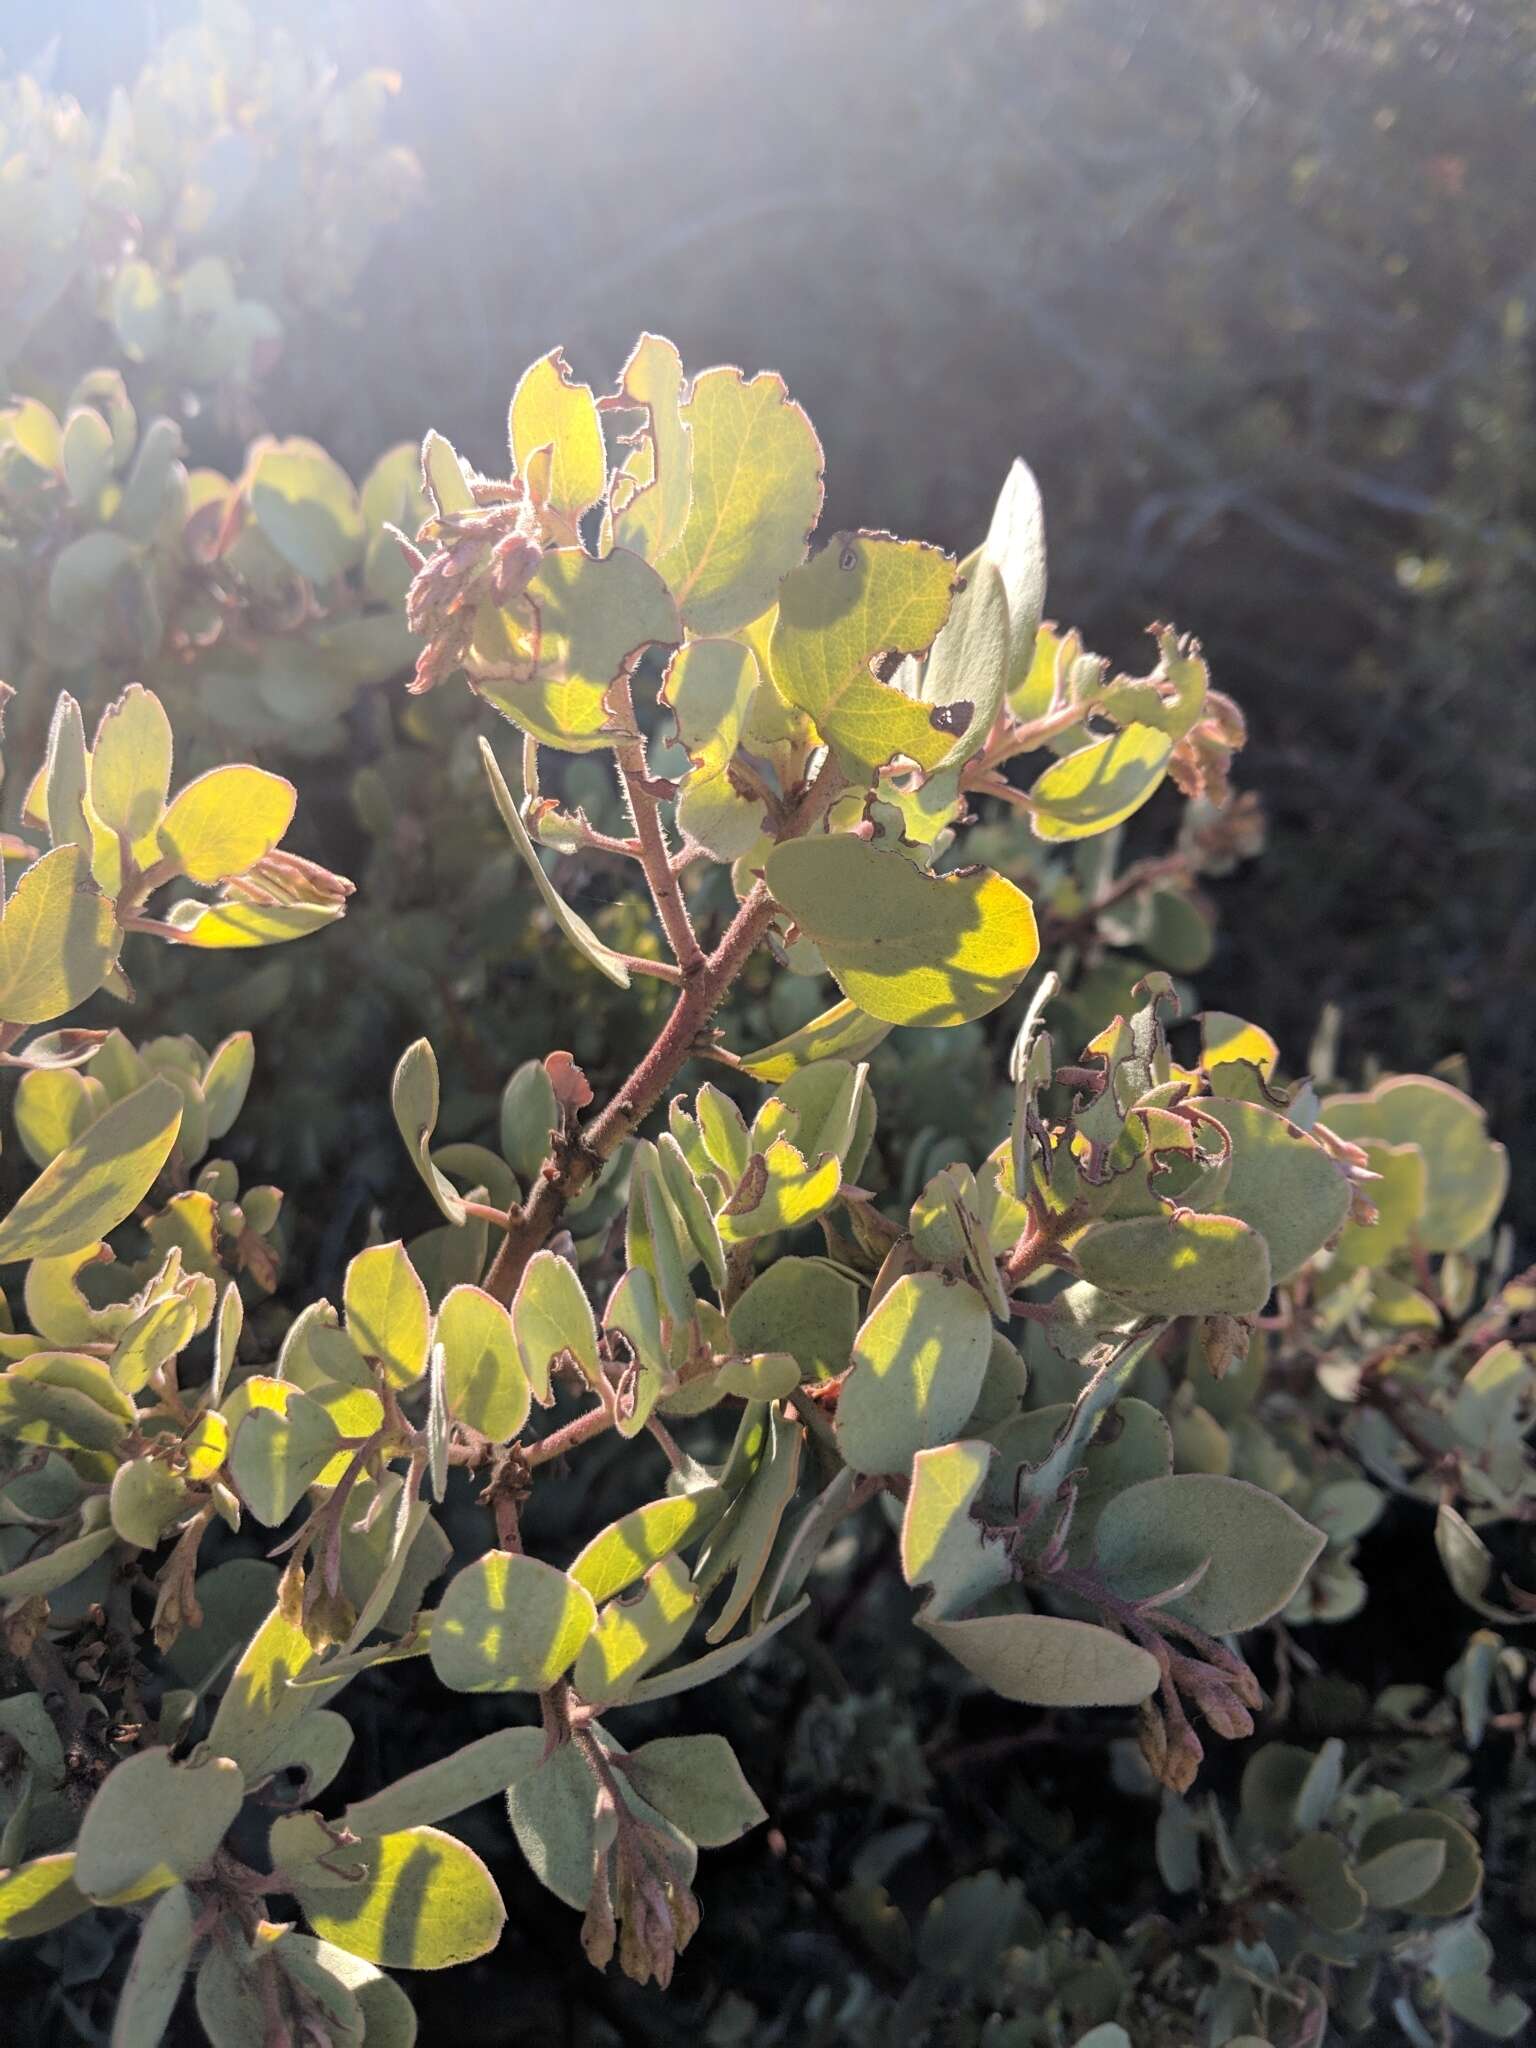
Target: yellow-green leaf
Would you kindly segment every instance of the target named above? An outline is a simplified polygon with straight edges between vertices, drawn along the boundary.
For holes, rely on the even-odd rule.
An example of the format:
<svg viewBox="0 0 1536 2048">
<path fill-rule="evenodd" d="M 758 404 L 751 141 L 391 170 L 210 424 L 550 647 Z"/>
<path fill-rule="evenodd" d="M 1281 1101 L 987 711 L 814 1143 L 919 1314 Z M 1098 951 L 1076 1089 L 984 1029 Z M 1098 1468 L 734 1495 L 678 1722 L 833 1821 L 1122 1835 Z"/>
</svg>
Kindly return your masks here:
<svg viewBox="0 0 1536 2048">
<path fill-rule="evenodd" d="M 1163 778 L 1172 746 L 1169 736 L 1149 726 L 1134 724 L 1061 758 L 1043 772 L 1029 792 L 1034 830 L 1041 838 L 1053 841 L 1073 840 L 1105 833 L 1128 818 L 1148 800 Z"/>
<path fill-rule="evenodd" d="M 465 667 L 474 686 L 489 703 L 544 744 L 569 751 L 588 751 L 609 744 L 613 730 L 604 698 L 633 656 L 652 643 L 673 643 L 681 637 L 675 602 L 655 570 L 638 555 L 617 547 L 599 561 L 575 546 L 549 550 L 514 610 L 483 604 L 476 618 L 474 641 Z"/>
<path fill-rule="evenodd" d="M 388 1968 L 442 1969 L 473 1960 L 495 1947 L 505 1921 L 505 1908 L 495 1884 L 481 1859 L 462 1842 L 434 1828 L 419 1827 L 367 1840 L 346 1852 L 345 1865 L 359 1873 L 346 1882 L 294 1887 L 307 1923 L 321 1936 L 352 1955 Z"/>
<path fill-rule="evenodd" d="M 917 1452 L 953 1440 L 971 1414 L 986 1371 L 993 1328 L 988 1308 L 974 1288 L 936 1272 L 903 1275 L 884 1295 L 858 1331 L 852 1354 L 853 1368 L 841 1389 L 836 1420 L 837 1441 L 850 1468 L 865 1474 L 907 1473 Z"/>
<path fill-rule="evenodd" d="M 430 1311 L 427 1293 L 400 1240 L 367 1248 L 350 1261 L 343 1286 L 348 1332 L 362 1354 L 379 1361 L 391 1386 L 411 1385 L 426 1370 L 430 1330 Z"/>
<path fill-rule="evenodd" d="M 844 994 L 870 1016 L 892 1024 L 951 1026 L 982 1016 L 1007 999 L 1039 955 L 1038 933 L 1030 900 L 1009 881 L 984 869 L 937 878 L 923 873 L 899 855 L 844 834 L 786 842 L 771 854 L 763 870 L 770 890 L 823 955 Z"/>
<path fill-rule="evenodd" d="M 173 739 L 170 722 L 158 697 L 134 682 L 104 712 L 96 730 L 91 763 L 91 797 L 97 815 L 105 826 L 124 836 L 141 867 L 159 858 L 155 835 L 165 808 L 172 769 Z"/>
<path fill-rule="evenodd" d="M 439 1309 L 434 1337 L 445 1353 L 444 1386 L 449 1413 L 494 1443 L 506 1443 L 517 1434 L 529 1417 L 531 1393 L 509 1312 L 482 1289 L 468 1284 L 452 1287 Z"/>
<path fill-rule="evenodd" d="M 316 443 L 298 437 L 261 445 L 249 474 L 249 498 L 257 527 L 287 564 L 312 583 L 324 584 L 339 578 L 361 558 L 365 539 L 364 521 L 353 484 L 333 458 Z"/>
<path fill-rule="evenodd" d="M 37 1024 L 69 1011 L 100 987 L 117 956 L 122 937 L 110 902 L 94 887 L 88 855 L 76 845 L 61 845 L 22 871 L 6 904 L 0 924 L 0 1019 L 19 1024 Z"/>
<path fill-rule="evenodd" d="M 99 1241 L 131 1213 L 152 1185 L 175 1145 L 183 1113 L 183 1095 L 171 1082 L 157 1077 L 106 1111 L 77 1142 L 58 1155 L 25 1192 L 0 1225 L 0 1263 L 40 1257 L 58 1257 Z"/>
<path fill-rule="evenodd" d="M 289 781 L 248 764 L 215 767 L 180 790 L 159 825 L 157 836 L 161 854 L 175 863 L 177 871 L 196 883 L 211 884 L 246 873 L 282 839 L 293 819 L 297 793 Z"/>
<path fill-rule="evenodd" d="M 548 1688 L 570 1668 L 596 1623 L 596 1608 L 589 1592 L 559 1570 L 528 1556 L 494 1550 L 458 1573 L 449 1583 L 433 1619 L 429 1656 L 439 1680 L 454 1692 L 542 1691 Z"/>
<path fill-rule="evenodd" d="M 867 781 L 875 768 L 899 755 L 932 769 L 951 752 L 955 738 L 949 709 L 924 706 L 875 675 L 872 664 L 884 653 L 920 653 L 933 642 L 948 614 L 957 571 L 954 560 L 931 546 L 878 534 L 839 533 L 807 564 L 784 579 L 771 641 L 771 680 L 787 702 L 808 713 L 851 777 Z"/>
<path fill-rule="evenodd" d="M 821 445 L 805 412 L 789 399 L 782 379 L 770 372 L 748 379 L 731 366 L 701 372 L 681 412 L 692 441 L 691 502 L 680 536 L 657 563 L 689 629 L 699 635 L 730 633 L 754 620 L 772 604 L 781 580 L 804 558 L 808 537 L 820 516 L 823 494 Z"/>
<path fill-rule="evenodd" d="M 489 743 L 482 735 L 478 744 L 496 805 L 517 850 L 557 924 L 590 964 L 617 986 L 629 988 L 630 972 L 622 957 L 604 944 L 588 924 L 564 902 L 551 882 L 524 825 L 516 801 L 501 772 Z"/>
<path fill-rule="evenodd" d="M 613 527 L 615 540 L 655 563 L 673 547 L 683 532 L 692 500 L 692 438 L 682 411 L 686 380 L 676 346 L 664 338 L 647 333 L 642 334 L 620 376 L 618 392 L 648 412 L 646 440 L 629 455 L 615 481 Z"/>
<path fill-rule="evenodd" d="M 527 479 L 533 458 L 547 450 L 547 462 L 538 478 L 543 500 L 555 511 L 576 518 L 601 498 L 607 479 L 607 459 L 601 422 L 590 386 L 572 381 L 562 350 L 557 348 L 530 366 L 520 378 L 509 409 L 509 440 L 515 471 Z"/>
</svg>

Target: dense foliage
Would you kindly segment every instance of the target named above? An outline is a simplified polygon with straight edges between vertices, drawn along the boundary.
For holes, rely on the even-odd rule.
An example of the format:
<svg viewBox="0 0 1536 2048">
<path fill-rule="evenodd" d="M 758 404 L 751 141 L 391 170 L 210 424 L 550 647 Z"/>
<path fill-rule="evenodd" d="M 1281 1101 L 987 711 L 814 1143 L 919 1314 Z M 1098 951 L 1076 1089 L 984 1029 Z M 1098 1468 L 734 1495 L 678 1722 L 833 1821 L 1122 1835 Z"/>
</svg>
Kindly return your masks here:
<svg viewBox="0 0 1536 2048">
<path fill-rule="evenodd" d="M 391 1972 L 474 1964 L 503 1937 L 501 1889 L 466 1833 L 487 1800 L 590 1963 L 686 1997 L 699 1855 L 759 1828 L 854 1959 L 767 2003 L 745 1954 L 710 2009 L 710 2038 L 1084 2045 L 1518 2034 L 1479 1916 L 1487 1823 L 1519 1825 L 1529 1676 L 1516 1543 L 1536 1492 L 1536 1290 L 1498 1226 L 1508 1167 L 1475 1102 L 1440 1076 L 1341 1075 L 1327 1027 L 1302 1061 L 1256 1023 L 1198 1005 L 1218 879 L 1259 851 L 1258 808 L 1230 780 L 1246 727 L 1191 638 L 1157 626 L 1146 674 L 1123 675 L 1046 619 L 1041 500 L 1018 462 L 970 555 L 857 528 L 821 533 L 822 446 L 776 375 L 685 368 L 670 342 L 644 334 L 600 397 L 554 350 L 516 383 L 505 477 L 482 476 L 437 432 L 351 477 L 317 442 L 257 432 L 236 476 L 186 463 L 187 393 L 254 427 L 267 348 L 292 312 L 284 249 L 317 209 L 355 250 L 411 175 L 376 129 L 385 80 L 339 82 L 226 8 L 169 46 L 101 132 L 23 79 L 3 115 L 30 197 L 0 218 L 9 266 L 36 287 L 6 344 L 20 396 L 0 415 L 0 626 L 11 683 L 0 1060 L 14 1072 L 0 1384 L 0 1917 L 78 2033 L 145 2048 L 180 2023 L 224 2044 L 410 2042 L 417 2018 Z M 1081 1910 L 1082 1888 L 1012 1875 L 1010 1836 L 1048 1845 L 1057 1816 L 1026 1802 L 914 1893 L 912 1859 L 932 1845 L 935 1773 L 984 1765 L 950 1734 L 990 1699 L 1004 1728 L 1111 1763 L 1110 1810 L 1154 1855 L 1160 1896 Z M 1361 1690 L 1326 1676 L 1330 1630 L 1371 1619 L 1363 1545 L 1393 1506 L 1426 1515 L 1464 1627 L 1442 1682 Z M 433 1028 L 389 1045 L 395 1160 L 331 1203 L 315 1164 L 373 1114 L 349 1100 L 381 1013 L 335 1003 L 365 978 Z M 783 1829 L 834 1797 L 866 1812 L 857 1870 L 833 1886 Z M 353 1754 L 353 1728 L 427 1697 L 417 1755 Z M 361 855 L 354 881 L 285 844 L 296 827 Z M 120 1944 L 128 1973 L 93 2010 L 82 1992 Z M 868 1598 L 882 1616 L 846 1659 L 838 1640 Z M 256 1174 L 296 1166 L 306 1214 Z M 1132 856 L 1126 831 L 1164 817 L 1165 842 Z"/>
</svg>

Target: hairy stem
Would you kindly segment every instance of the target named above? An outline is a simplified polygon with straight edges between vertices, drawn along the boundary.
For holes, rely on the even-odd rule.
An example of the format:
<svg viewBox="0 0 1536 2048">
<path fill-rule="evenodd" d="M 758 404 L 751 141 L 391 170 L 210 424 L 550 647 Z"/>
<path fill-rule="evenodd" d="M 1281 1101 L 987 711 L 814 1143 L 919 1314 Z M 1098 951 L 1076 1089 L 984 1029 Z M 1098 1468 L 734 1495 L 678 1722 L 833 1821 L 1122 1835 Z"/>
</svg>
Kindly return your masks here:
<svg viewBox="0 0 1536 2048">
<path fill-rule="evenodd" d="M 636 831 L 642 866 L 667 940 L 686 980 L 702 969 L 706 961 L 693 927 L 661 825 L 659 805 L 650 788 L 643 740 L 625 737 L 614 745 L 617 762 Z M 616 716 L 631 729 L 636 725 L 630 681 L 626 674 L 611 693 Z"/>
<path fill-rule="evenodd" d="M 697 1041 L 770 926 L 777 907 L 764 882 L 756 882 L 716 947 L 686 979 L 660 1035 L 618 1091 L 585 1129 L 560 1137 L 545 1161 L 525 1203 L 508 1213 L 506 1234 L 485 1277 L 484 1289 L 503 1304 L 510 1303 L 530 1257 L 548 1241 L 571 1199 L 593 1180 L 620 1143 L 634 1132 L 655 1107 L 696 1046 Z M 819 819 L 843 785 L 843 776 L 829 755 L 785 826 L 782 837 L 798 836 Z"/>
</svg>

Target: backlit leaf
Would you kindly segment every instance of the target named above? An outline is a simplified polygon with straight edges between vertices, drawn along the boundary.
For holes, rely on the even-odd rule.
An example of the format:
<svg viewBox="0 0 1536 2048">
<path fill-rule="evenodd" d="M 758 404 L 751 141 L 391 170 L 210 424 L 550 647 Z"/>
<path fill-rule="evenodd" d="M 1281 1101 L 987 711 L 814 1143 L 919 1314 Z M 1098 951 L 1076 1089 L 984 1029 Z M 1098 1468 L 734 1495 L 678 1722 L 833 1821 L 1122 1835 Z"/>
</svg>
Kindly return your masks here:
<svg viewBox="0 0 1536 2048">
<path fill-rule="evenodd" d="M 955 740 L 948 721 L 876 677 L 872 665 L 883 653 L 917 653 L 931 645 L 948 615 L 957 565 L 938 549 L 881 535 L 846 533 L 835 536 L 810 562 L 785 579 L 769 653 L 774 685 L 785 700 L 808 714 L 853 779 L 867 781 L 875 768 L 899 755 L 932 769 L 951 752 Z"/>
<path fill-rule="evenodd" d="M 738 369 L 723 366 L 699 374 L 681 414 L 691 438 L 691 501 L 679 538 L 657 561 L 660 572 L 676 597 L 684 623 L 696 635 L 731 633 L 755 619 L 772 604 L 781 581 L 804 557 L 807 540 L 819 517 L 822 501 L 822 449 L 807 415 L 789 399 L 782 379 L 768 372 L 746 380 Z"/>
<path fill-rule="evenodd" d="M 0 1225 L 0 1263 L 39 1257 L 57 1257 L 97 1242 L 130 1215 L 149 1190 L 175 1145 L 183 1114 L 183 1095 L 170 1082 L 157 1077 L 107 1110 L 77 1142 L 58 1155 L 25 1192 Z"/>
<path fill-rule="evenodd" d="M 462 1570 L 448 1584 L 434 1618 L 429 1656 L 439 1680 L 451 1690 L 465 1692 L 537 1691 L 546 1689 L 568 1670 L 596 1623 L 596 1609 L 589 1593 L 565 1574 L 531 1557 L 495 1551 Z"/>
<path fill-rule="evenodd" d="M 1034 830 L 1041 838 L 1053 841 L 1073 840 L 1107 832 L 1128 818 L 1150 798 L 1163 778 L 1173 744 L 1166 734 L 1145 725 L 1133 724 L 1060 759 L 1042 773 L 1029 792 Z"/>
<path fill-rule="evenodd" d="M 118 954 L 122 938 L 111 904 L 93 885 L 88 856 L 76 845 L 61 845 L 21 872 L 0 917 L 0 1018 L 20 1025 L 45 1022 L 75 1007 L 100 987 Z"/>
<path fill-rule="evenodd" d="M 772 852 L 763 870 L 772 893 L 821 952 L 846 996 L 870 1015 L 896 1025 L 951 1026 L 982 1016 L 1007 999 L 1039 955 L 1038 933 L 1030 900 L 1005 878 L 982 869 L 935 879 L 899 856 L 844 834 L 788 842 Z"/>
<path fill-rule="evenodd" d="M 516 474 L 528 478 L 533 457 L 549 451 L 537 480 L 543 496 L 553 510 L 574 519 L 601 498 L 607 481 L 607 459 L 601 423 L 590 386 L 573 381 L 561 350 L 556 349 L 531 365 L 522 375 L 512 399 L 509 416 L 509 441 Z"/>
<path fill-rule="evenodd" d="M 196 883 L 210 884 L 245 873 L 280 842 L 293 819 L 297 796 L 294 786 L 283 778 L 248 765 L 228 765 L 211 770 L 180 790 L 159 825 L 157 837 L 161 855 L 175 862 L 177 871 Z"/>
</svg>

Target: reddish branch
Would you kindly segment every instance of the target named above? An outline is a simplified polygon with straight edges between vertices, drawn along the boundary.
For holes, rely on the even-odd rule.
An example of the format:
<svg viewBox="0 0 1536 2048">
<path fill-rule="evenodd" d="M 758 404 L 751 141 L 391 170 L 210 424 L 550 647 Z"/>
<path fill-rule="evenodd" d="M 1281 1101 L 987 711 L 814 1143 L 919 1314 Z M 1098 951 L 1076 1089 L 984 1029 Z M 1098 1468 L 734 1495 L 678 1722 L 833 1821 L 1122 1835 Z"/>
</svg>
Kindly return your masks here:
<svg viewBox="0 0 1536 2048">
<path fill-rule="evenodd" d="M 764 882 L 758 880 L 717 945 L 686 977 L 668 1020 L 647 1054 L 601 1111 L 587 1126 L 557 1140 L 525 1202 L 508 1213 L 506 1235 L 485 1277 L 484 1288 L 503 1304 L 511 1301 L 529 1258 L 549 1240 L 571 1199 L 589 1184 L 625 1138 L 631 1135 L 659 1103 L 772 922 L 777 908 Z M 829 756 L 780 832 L 779 838 L 799 837 L 820 819 L 844 782 L 833 758 Z"/>
</svg>

